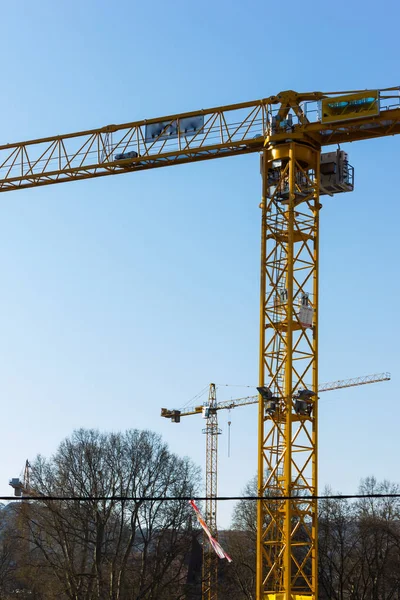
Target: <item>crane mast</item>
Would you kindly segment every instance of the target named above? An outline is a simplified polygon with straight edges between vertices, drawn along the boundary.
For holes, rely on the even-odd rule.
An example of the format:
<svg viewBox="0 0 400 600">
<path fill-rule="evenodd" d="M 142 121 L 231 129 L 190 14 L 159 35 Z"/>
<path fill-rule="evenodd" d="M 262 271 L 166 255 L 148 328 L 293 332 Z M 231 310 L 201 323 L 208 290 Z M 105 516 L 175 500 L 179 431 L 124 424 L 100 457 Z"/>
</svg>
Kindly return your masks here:
<svg viewBox="0 0 400 600">
<path fill-rule="evenodd" d="M 267 140 L 262 161 L 262 229 L 261 262 L 259 410 L 258 495 L 264 498 L 258 505 L 257 528 L 257 583 L 258 597 L 273 600 L 317 598 L 317 500 L 303 498 L 317 493 L 318 292 L 318 238 L 320 149 L 315 145 L 292 141 L 275 144 L 272 140 Z M 308 390 L 307 381 L 313 381 L 306 402 L 302 405 L 301 391 Z M 281 501 L 268 502 L 268 495 L 292 497 Z"/>
</svg>

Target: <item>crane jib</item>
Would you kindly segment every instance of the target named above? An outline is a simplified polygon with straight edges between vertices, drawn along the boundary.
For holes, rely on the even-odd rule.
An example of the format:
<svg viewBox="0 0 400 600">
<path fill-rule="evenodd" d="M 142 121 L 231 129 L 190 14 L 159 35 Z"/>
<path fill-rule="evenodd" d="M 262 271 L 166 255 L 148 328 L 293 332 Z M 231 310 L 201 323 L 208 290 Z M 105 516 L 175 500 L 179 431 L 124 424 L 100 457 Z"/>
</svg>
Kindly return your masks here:
<svg viewBox="0 0 400 600">
<path fill-rule="evenodd" d="M 286 92 L 265 99 L 116 125 L 8 144 L 0 145 L 0 192 L 119 174 L 258 152 L 262 151 L 267 140 L 272 138 L 278 143 L 287 138 L 306 140 L 320 147 L 400 133 L 400 112 L 399 97 L 394 94 L 398 88 L 336 94 Z"/>
</svg>

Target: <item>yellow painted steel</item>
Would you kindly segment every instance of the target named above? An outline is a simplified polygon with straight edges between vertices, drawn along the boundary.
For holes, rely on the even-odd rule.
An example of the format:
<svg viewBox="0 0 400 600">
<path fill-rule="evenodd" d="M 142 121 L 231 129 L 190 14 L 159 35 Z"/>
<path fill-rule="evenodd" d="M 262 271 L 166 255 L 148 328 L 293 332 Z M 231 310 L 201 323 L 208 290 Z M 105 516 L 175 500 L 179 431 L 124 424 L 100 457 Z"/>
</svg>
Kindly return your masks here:
<svg viewBox="0 0 400 600">
<path fill-rule="evenodd" d="M 320 149 L 316 146 L 292 141 L 277 144 L 272 136 L 266 142 L 263 160 L 261 295 L 260 386 L 270 389 L 273 398 L 265 399 L 260 394 L 259 407 L 258 495 L 266 499 L 258 503 L 257 574 L 257 599 L 275 595 L 291 599 L 299 596 L 317 598 L 317 502 L 311 498 L 317 494 L 317 394 L 300 410 L 301 403 L 297 398 L 302 389 L 318 392 L 317 367 L 318 291 L 318 237 Z M 292 498 L 280 501 L 267 501 L 270 495 Z"/>
<path fill-rule="evenodd" d="M 272 117 L 281 119 L 291 111 L 295 118 L 291 132 L 291 139 L 308 139 L 324 146 L 396 134 L 400 133 L 400 119 L 399 88 L 387 88 L 379 91 L 380 113 L 376 116 L 341 120 L 331 123 L 322 123 L 320 115 L 320 103 L 326 100 L 334 103 L 339 93 L 312 92 L 300 94 L 293 91 L 287 91 L 265 99 L 114 125 L 109 125 L 95 129 L 0 145 L 0 192 L 13 191 L 20 189 L 138 171 L 262 151 Z M 188 134 L 182 124 L 192 117 L 200 117 L 204 119 L 203 125 L 196 133 Z M 150 140 L 146 136 L 146 126 L 162 122 L 163 129 L 158 136 Z M 287 139 L 287 130 L 274 134 L 277 141 Z M 118 160 L 118 155 L 134 152 L 138 156 Z M 166 132 L 173 127 L 178 133 L 167 139 Z M 365 98 L 365 90 L 351 94 Z"/>
<path fill-rule="evenodd" d="M 334 98 L 326 98 L 321 100 L 321 123 L 331 123 L 337 121 L 341 122 L 348 120 L 369 117 L 373 117 L 379 115 L 379 94 L 378 90 L 368 90 L 363 94 L 358 93 L 339 96 Z"/>
</svg>

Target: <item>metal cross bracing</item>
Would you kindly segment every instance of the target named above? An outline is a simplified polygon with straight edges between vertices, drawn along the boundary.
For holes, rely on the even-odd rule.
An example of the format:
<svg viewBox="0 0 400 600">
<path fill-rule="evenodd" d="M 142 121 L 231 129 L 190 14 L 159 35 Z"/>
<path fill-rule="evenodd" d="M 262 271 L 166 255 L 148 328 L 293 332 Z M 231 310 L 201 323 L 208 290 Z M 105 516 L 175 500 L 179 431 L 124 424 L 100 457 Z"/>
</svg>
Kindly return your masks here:
<svg viewBox="0 0 400 600">
<path fill-rule="evenodd" d="M 317 406 L 316 395 L 318 380 L 318 233 L 319 194 L 349 191 L 353 188 L 352 174 L 344 157 L 321 156 L 321 148 L 361 140 L 373 139 L 400 133 L 400 87 L 376 90 L 297 93 L 290 90 L 261 100 L 139 121 L 15 143 L 0 145 L 0 192 L 53 184 L 258 152 L 263 152 L 262 247 L 261 264 L 259 415 L 258 421 L 259 441 L 258 462 L 260 495 L 274 491 L 309 494 L 317 491 Z M 266 500 L 259 503 L 257 550 L 257 600 L 314 600 L 317 596 L 317 527 L 315 502 L 288 500 L 277 502 L 274 509 Z M 306 379 L 311 383 L 306 396 L 299 394 Z"/>
<path fill-rule="evenodd" d="M 392 135 L 400 132 L 399 87 L 379 90 L 379 113 L 374 116 L 367 115 L 361 123 L 359 118 L 327 123 L 321 122 L 321 101 L 325 98 L 335 99 L 340 92 L 326 94 L 319 92 L 300 94 L 290 91 L 264 99 L 120 124 L 114 124 L 93 129 L 0 145 L 0 192 L 119 174 L 263 151 L 266 134 L 271 127 L 272 119 L 286 112 L 293 112 L 292 131 L 296 136 L 306 137 L 321 146 L 336 145 L 346 142 Z M 284 139 L 287 132 L 282 130 L 274 137 Z"/>
<path fill-rule="evenodd" d="M 319 177 L 320 150 L 295 141 L 276 146 L 271 145 L 264 150 L 262 165 L 263 184 L 262 213 L 261 313 L 260 336 L 260 390 L 269 391 L 259 409 L 258 495 L 263 497 L 274 496 L 302 496 L 302 500 L 261 501 L 258 513 L 258 585 L 268 597 L 279 597 L 289 589 L 291 596 L 317 596 L 317 505 L 315 500 L 305 500 L 304 496 L 315 496 L 317 492 L 317 392 L 318 256 Z M 307 390 L 309 380 L 311 384 L 310 401 L 300 411 L 298 403 L 302 401 L 301 390 Z"/>
<path fill-rule="evenodd" d="M 218 538 L 217 525 L 217 482 L 218 436 L 222 432 L 218 427 L 216 392 L 215 383 L 210 383 L 208 402 L 206 409 L 207 413 L 206 427 L 202 430 L 206 437 L 206 488 L 205 519 L 212 536 L 216 539 Z M 218 558 L 214 551 L 210 546 L 207 536 L 204 533 L 203 548 L 202 587 L 202 600 L 216 600 L 218 596 Z"/>
</svg>

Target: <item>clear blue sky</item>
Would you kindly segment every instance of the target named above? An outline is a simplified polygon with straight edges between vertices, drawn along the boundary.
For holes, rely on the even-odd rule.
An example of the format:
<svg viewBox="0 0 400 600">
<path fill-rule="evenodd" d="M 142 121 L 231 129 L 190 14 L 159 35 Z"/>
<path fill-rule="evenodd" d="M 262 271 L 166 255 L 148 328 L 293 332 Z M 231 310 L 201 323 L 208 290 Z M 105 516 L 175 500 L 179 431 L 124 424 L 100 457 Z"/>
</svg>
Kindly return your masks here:
<svg viewBox="0 0 400 600">
<path fill-rule="evenodd" d="M 190 455 L 198 464 L 204 465 L 204 439 L 201 418 L 190 417 L 177 426 L 160 419 L 160 407 L 180 407 L 210 382 L 256 385 L 258 346 L 259 205 L 260 187 L 258 155 L 242 157 L 17 192 L 0 196 L 0 387 L 2 427 L 0 442 L 0 494 L 9 494 L 8 479 L 19 474 L 27 457 L 52 454 L 61 440 L 79 426 L 113 430 L 138 427 L 159 431 L 177 453 Z M 2 8 L 2 78 L 0 142 L 5 143 L 265 97 L 286 89 L 331 91 L 400 85 L 398 65 L 398 4 L 389 0 L 383 17 L 373 2 L 286 2 L 283 7 L 263 1 L 143 2 L 70 1 L 64 4 L 42 0 L 38 3 L 5 3 Z M 320 482 L 344 493 L 356 492 L 359 478 L 372 474 L 397 481 L 398 430 L 399 334 L 399 190 L 397 185 L 400 139 L 390 138 L 345 146 L 355 170 L 356 192 L 325 199 L 321 220 L 320 381 L 326 381 L 391 370 L 393 382 L 328 394 L 320 399 Z M 237 496 L 256 470 L 256 409 L 250 406 L 220 416 L 220 494 Z M 242 395 L 247 389 L 220 388 L 218 400 Z M 220 526 L 229 525 L 229 505 L 219 506 Z M 231 458 L 227 457 L 227 420 L 231 420 Z"/>
</svg>

